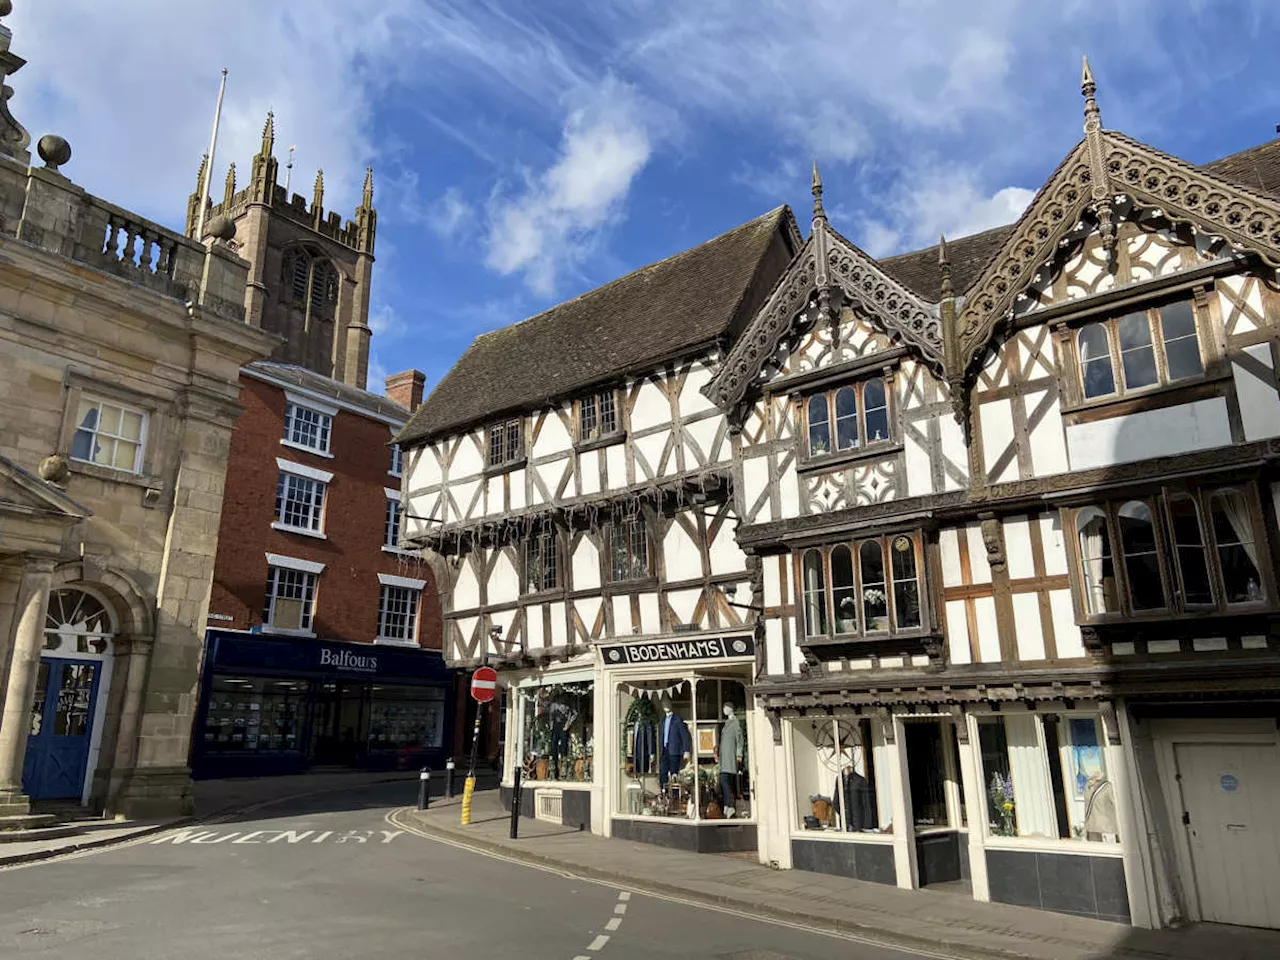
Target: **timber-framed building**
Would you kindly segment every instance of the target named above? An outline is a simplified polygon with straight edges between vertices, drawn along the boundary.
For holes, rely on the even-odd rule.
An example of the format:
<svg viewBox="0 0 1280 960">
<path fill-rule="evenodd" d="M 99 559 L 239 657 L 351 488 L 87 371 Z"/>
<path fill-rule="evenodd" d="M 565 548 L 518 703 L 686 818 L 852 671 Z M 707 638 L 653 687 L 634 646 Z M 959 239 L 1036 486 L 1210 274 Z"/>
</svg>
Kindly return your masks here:
<svg viewBox="0 0 1280 960">
<path fill-rule="evenodd" d="M 1198 167 L 1103 127 L 1087 63 L 1084 132 L 1015 224 L 877 262 L 829 223 L 815 169 L 812 231 L 803 238 L 786 207 L 519 324 L 479 338 L 400 433 L 406 461 L 406 542 L 427 551 L 444 594 L 446 659 L 464 667 L 488 659 L 507 685 L 507 766 L 524 765 L 527 812 L 613 835 L 701 850 L 756 849 L 762 862 L 913 888 L 941 884 L 988 899 L 1155 927 L 1180 918 L 1280 927 L 1280 829 L 1268 812 L 1280 797 L 1280 598 L 1276 583 L 1280 478 L 1280 140 Z"/>
</svg>

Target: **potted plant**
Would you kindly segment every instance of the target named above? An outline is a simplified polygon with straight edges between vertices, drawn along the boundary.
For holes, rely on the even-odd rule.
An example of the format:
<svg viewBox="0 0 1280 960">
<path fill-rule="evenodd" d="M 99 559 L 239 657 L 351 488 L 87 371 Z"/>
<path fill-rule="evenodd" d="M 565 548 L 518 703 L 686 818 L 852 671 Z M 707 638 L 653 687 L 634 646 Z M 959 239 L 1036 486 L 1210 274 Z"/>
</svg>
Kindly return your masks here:
<svg viewBox="0 0 1280 960">
<path fill-rule="evenodd" d="M 1016 836 L 1015 803 L 1013 785 L 1011 776 L 1004 776 L 997 770 L 992 776 L 988 792 L 992 817 L 991 830 L 995 836 Z"/>
</svg>

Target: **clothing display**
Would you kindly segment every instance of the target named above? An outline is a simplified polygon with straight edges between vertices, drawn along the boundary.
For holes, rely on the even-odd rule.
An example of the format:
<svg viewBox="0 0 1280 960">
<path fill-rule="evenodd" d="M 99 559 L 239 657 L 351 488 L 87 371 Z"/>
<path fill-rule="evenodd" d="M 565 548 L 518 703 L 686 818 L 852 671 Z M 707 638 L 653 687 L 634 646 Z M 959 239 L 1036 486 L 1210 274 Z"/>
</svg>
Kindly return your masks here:
<svg viewBox="0 0 1280 960">
<path fill-rule="evenodd" d="M 633 726 L 633 771 L 636 776 L 653 772 L 657 755 L 657 732 L 655 724 L 648 720 L 639 720 Z"/>
<path fill-rule="evenodd" d="M 726 719 L 721 729 L 718 753 L 720 772 L 719 778 L 722 804 L 727 812 L 733 809 L 738 796 L 737 777 L 743 758 L 743 749 L 744 743 L 741 722 L 731 706 L 725 706 Z"/>
<path fill-rule="evenodd" d="M 875 798 L 868 780 L 851 768 L 846 768 L 842 778 L 844 783 L 837 782 L 833 804 L 836 814 L 844 814 L 844 829 L 849 832 L 874 829 L 878 826 Z"/>
<path fill-rule="evenodd" d="M 678 715 L 673 712 L 668 712 L 659 721 L 660 759 L 660 786 L 665 789 L 669 776 L 680 771 L 682 758 L 692 752 L 692 739 L 685 721 Z"/>
</svg>

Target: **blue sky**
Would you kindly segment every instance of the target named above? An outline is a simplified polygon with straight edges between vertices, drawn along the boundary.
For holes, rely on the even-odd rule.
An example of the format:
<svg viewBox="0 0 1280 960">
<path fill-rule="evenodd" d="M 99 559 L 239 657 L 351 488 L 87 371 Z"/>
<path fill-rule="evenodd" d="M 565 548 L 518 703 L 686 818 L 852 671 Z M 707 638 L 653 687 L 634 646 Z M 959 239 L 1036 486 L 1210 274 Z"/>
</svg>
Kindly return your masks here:
<svg viewBox="0 0 1280 960">
<path fill-rule="evenodd" d="M 839 230 L 877 256 L 902 252 L 1013 220 L 1081 133 L 1080 55 L 1087 52 L 1094 68 L 1105 125 L 1199 163 L 1275 137 L 1280 59 L 1274 56 L 1280 4 L 1263 0 L 1129 0 L 1119 3 L 935 0 L 612 0 L 296 0 L 290 4 L 242 0 L 15 0 L 13 50 L 30 61 L 14 78 L 11 110 L 35 137 L 57 131 L 75 151 L 64 172 L 90 191 L 179 230 L 208 134 L 220 67 L 230 71 L 214 184 L 219 191 L 228 161 L 246 172 L 268 107 L 277 115 L 277 156 L 297 144 L 293 189 L 309 197 L 316 168 L 325 169 L 326 207 L 352 215 L 366 163 L 374 166 L 379 217 L 371 388 L 386 374 L 415 365 L 435 384 L 477 334 L 522 319 L 637 267 L 694 245 L 784 202 L 808 219 L 810 162 L 822 165 L 828 213 Z"/>
</svg>

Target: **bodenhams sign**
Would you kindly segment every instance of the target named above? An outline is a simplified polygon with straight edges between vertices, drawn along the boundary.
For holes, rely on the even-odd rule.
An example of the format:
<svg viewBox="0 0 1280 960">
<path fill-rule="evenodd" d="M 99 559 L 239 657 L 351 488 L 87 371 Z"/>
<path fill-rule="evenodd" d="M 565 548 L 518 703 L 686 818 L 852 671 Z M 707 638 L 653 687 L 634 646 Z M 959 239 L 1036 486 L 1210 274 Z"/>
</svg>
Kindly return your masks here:
<svg viewBox="0 0 1280 960">
<path fill-rule="evenodd" d="M 728 638 L 718 637 L 699 639 L 644 642 L 601 647 L 605 666 L 657 663 L 710 659 L 725 659 L 749 656 L 754 653 L 754 645 L 752 636 L 740 636 Z"/>
<path fill-rule="evenodd" d="M 356 672 L 376 673 L 378 669 L 378 662 L 376 656 L 355 654 L 346 650 L 334 650 L 327 648 L 320 648 L 320 666 Z"/>
</svg>

